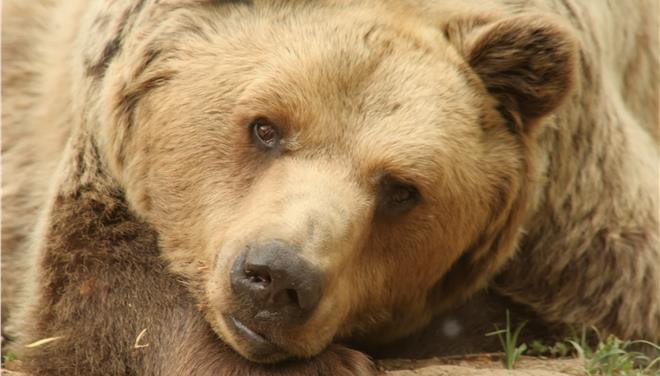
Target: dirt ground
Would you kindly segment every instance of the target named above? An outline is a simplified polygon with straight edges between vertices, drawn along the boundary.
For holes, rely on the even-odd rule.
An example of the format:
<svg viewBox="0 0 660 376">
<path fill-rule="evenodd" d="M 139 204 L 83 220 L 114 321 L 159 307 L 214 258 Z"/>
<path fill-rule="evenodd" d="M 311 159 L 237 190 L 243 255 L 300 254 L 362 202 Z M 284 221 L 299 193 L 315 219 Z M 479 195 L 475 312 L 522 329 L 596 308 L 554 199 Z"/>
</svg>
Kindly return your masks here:
<svg viewBox="0 0 660 376">
<path fill-rule="evenodd" d="M 516 370 L 505 370 L 495 355 L 484 354 L 466 357 L 433 358 L 421 360 L 399 359 L 382 360 L 377 362 L 379 376 L 583 376 L 584 374 L 581 370 L 581 362 L 577 359 L 543 359 L 528 357 L 524 357 L 516 365 Z M 2 376 L 26 376 L 25 374 L 8 370 L 2 370 Z"/>
<path fill-rule="evenodd" d="M 583 376 L 582 363 L 579 359 L 543 359 L 531 357 L 524 357 L 517 363 L 515 370 L 508 370 L 504 368 L 496 355 L 483 354 L 465 357 L 436 358 L 421 360 L 396 359 L 379 361 L 377 365 L 382 375 L 393 376 L 523 376 Z"/>
</svg>

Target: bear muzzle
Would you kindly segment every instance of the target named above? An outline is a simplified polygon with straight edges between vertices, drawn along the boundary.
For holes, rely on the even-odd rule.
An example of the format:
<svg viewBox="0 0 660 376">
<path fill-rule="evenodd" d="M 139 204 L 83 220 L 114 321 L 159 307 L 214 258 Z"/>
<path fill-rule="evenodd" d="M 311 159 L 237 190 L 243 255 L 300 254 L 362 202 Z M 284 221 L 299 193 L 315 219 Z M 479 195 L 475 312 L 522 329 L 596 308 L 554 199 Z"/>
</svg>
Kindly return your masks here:
<svg viewBox="0 0 660 376">
<path fill-rule="evenodd" d="M 234 300 L 237 304 L 234 312 L 225 318 L 234 333 L 250 346 L 257 357 L 265 357 L 280 350 L 274 342 L 271 332 L 284 330 L 288 327 L 300 326 L 310 318 L 320 301 L 323 291 L 323 277 L 321 272 L 309 262 L 300 256 L 296 248 L 280 240 L 273 240 L 249 246 L 235 258 L 230 273 L 230 285 Z"/>
</svg>

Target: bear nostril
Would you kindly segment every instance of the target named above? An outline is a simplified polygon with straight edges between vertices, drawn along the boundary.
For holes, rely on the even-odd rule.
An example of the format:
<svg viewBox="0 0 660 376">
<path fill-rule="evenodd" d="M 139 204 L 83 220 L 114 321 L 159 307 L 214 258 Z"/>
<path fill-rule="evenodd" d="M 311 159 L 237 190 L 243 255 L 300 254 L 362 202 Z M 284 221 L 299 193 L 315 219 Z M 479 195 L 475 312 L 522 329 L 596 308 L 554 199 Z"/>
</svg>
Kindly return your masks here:
<svg viewBox="0 0 660 376">
<path fill-rule="evenodd" d="M 261 285 L 265 287 L 271 283 L 272 279 L 271 270 L 267 265 L 263 265 L 246 262 L 243 272 L 245 276 L 249 283 Z"/>
<path fill-rule="evenodd" d="M 254 275 L 249 274 L 249 272 L 246 272 L 249 282 L 253 283 L 258 284 L 268 285 L 270 282 L 270 278 L 266 276 Z"/>
<path fill-rule="evenodd" d="M 300 304 L 298 294 L 296 290 L 292 289 L 286 289 L 286 294 L 291 304 L 302 308 Z"/>
<path fill-rule="evenodd" d="M 245 275 L 250 283 L 263 285 L 266 286 L 270 284 L 271 282 L 271 277 L 269 273 L 265 273 L 264 271 L 260 271 L 260 272 L 247 269 L 245 270 L 244 271 Z"/>
</svg>

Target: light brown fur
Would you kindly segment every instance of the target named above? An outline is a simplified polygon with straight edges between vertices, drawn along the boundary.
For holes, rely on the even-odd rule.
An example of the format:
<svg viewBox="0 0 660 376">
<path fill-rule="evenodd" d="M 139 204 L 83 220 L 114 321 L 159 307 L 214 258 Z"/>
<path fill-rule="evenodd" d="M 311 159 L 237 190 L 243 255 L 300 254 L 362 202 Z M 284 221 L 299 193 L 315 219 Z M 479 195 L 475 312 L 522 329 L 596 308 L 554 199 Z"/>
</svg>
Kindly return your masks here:
<svg viewBox="0 0 660 376">
<path fill-rule="evenodd" d="M 186 0 L 105 2 L 8 2 L 3 11 L 3 313 L 12 319 L 6 333 L 16 337 L 15 347 L 35 374 L 175 374 L 192 369 L 204 375 L 278 371 L 284 374 L 370 373 L 368 358 L 330 342 L 348 340 L 371 345 L 392 341 L 423 327 L 433 316 L 456 307 L 487 285 L 551 323 L 594 325 L 625 338 L 660 339 L 660 248 L 658 234 L 658 88 L 658 48 L 654 2 L 630 8 L 623 4 L 587 5 L 567 0 L 519 2 L 427 2 L 411 0 L 376 2 L 219 2 Z M 307 360 L 271 366 L 253 364 L 231 352 L 251 358 L 247 345 L 228 330 L 222 316 L 241 308 L 229 289 L 228 271 L 237 255 L 251 242 L 283 238 L 325 273 L 325 293 L 309 321 L 294 328 L 263 328 L 289 355 Z M 422 197 L 416 208 L 396 217 L 378 216 L 379 183 L 388 176 L 416 185 Z M 248 124 L 257 117 L 268 118 L 282 129 L 284 143 L 276 155 L 262 152 L 249 139 Z M 36 351 L 21 351 L 19 345 L 54 335 L 62 338 Z M 136 335 L 146 327 L 150 348 L 131 348 Z M 619 20 L 623 11 L 635 21 Z"/>
</svg>

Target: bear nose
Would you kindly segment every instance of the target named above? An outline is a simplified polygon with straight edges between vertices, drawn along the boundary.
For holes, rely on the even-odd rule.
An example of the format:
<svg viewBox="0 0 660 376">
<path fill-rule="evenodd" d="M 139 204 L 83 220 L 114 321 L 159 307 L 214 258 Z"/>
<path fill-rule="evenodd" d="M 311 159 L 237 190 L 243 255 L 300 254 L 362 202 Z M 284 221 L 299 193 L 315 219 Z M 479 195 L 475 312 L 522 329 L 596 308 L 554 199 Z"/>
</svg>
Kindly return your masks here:
<svg viewBox="0 0 660 376">
<path fill-rule="evenodd" d="M 231 271 L 231 287 L 239 302 L 248 306 L 241 309 L 253 312 L 254 319 L 293 325 L 305 322 L 317 306 L 322 294 L 322 275 L 311 263 L 299 256 L 295 249 L 281 241 L 272 241 L 264 244 L 252 246 L 236 258 Z"/>
</svg>

